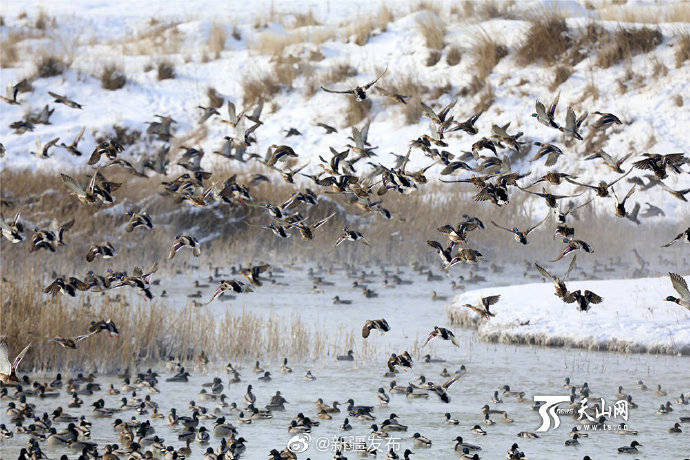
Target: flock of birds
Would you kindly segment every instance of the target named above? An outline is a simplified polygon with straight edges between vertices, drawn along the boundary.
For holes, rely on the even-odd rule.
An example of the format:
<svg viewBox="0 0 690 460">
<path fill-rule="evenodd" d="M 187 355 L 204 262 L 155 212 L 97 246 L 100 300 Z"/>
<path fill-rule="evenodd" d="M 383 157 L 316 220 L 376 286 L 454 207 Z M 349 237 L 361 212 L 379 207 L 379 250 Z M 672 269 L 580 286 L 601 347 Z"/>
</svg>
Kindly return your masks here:
<svg viewBox="0 0 690 460">
<path fill-rule="evenodd" d="M 557 262 L 572 253 L 593 253 L 594 245 L 576 237 L 571 221 L 578 210 L 596 201 L 611 200 L 614 214 L 638 224 L 640 217 L 662 215 L 664 210 L 651 203 L 641 215 L 639 202 L 631 211 L 625 205 L 634 194 L 658 187 L 685 203 L 690 189 L 674 190 L 663 181 L 671 175 L 688 174 L 689 159 L 682 153 L 643 153 L 631 161 L 632 153 L 616 159 L 602 150 L 583 159 L 617 174 L 613 180 L 590 184 L 579 180 L 576 174 L 555 168 L 540 177 L 512 170 L 510 157 L 532 148 L 520 132 L 509 133 L 510 123 L 491 126 L 490 135 L 473 139 L 470 151 L 453 154 L 447 148 L 457 132 L 473 138 L 479 134 L 476 124 L 481 112 L 459 122 L 453 112 L 459 96 L 438 111 L 420 101 L 424 116 L 430 120 L 430 131 L 411 141 L 406 155 L 395 154 L 395 165 L 387 166 L 375 160 L 377 147 L 369 143 L 369 122 L 361 130 L 354 126 L 342 152 L 332 146 L 330 159 L 319 155 L 318 172 L 303 172 L 309 163 L 296 167 L 301 155 L 288 144 L 272 144 L 264 155 L 249 152 L 261 125 L 262 103 L 250 115 L 227 100 L 227 119 L 219 120 L 235 129 L 215 154 L 241 163 L 255 162 L 279 173 L 283 181 L 298 188 L 284 203 L 257 203 L 252 197 L 251 187 L 271 179 L 256 173 L 247 184 L 234 175 L 224 181 L 211 181 L 212 173 L 201 168 L 203 149 L 183 146 L 176 165 L 186 170 L 173 179 L 167 179 L 174 118 L 160 115 L 147 126 L 147 135 L 164 145 L 154 157 L 143 155 L 136 162 L 122 157 L 125 148 L 114 138 L 99 141 L 86 162 L 94 171 L 85 178 L 59 174 L 66 190 L 83 205 L 95 210 L 113 205 L 120 183 L 108 180 L 103 172 L 117 166 L 137 177 L 150 178 L 149 172 L 164 176 L 160 193 L 177 203 L 203 208 L 219 203 L 264 209 L 270 221 L 264 224 L 246 223 L 272 232 L 279 239 L 298 234 L 305 240 L 312 240 L 316 231 L 325 226 L 336 213 L 319 218 L 310 217 L 307 212 L 318 204 L 320 194 L 340 195 L 351 209 L 395 218 L 383 205 L 386 193 L 411 194 L 429 182 L 426 173 L 437 166 L 443 183 L 468 183 L 476 189 L 474 200 L 499 207 L 508 206 L 514 192 L 537 197 L 546 204 L 545 216 L 526 229 L 490 221 L 493 226 L 512 235 L 519 245 L 528 245 L 531 232 L 544 225 L 552 225 L 554 237 L 562 238 L 563 248 L 551 262 Z M 136 266 L 131 273 L 109 271 L 102 275 L 90 271 L 85 278 L 58 275 L 45 289 L 45 294 L 75 296 L 80 291 L 102 291 L 128 286 L 149 299 L 154 298 L 150 288 L 158 263 L 146 271 Z M 480 218 L 464 214 L 459 223 L 443 225 L 437 229 L 449 242 L 426 241 L 437 253 L 445 271 L 460 263 L 475 264 L 486 258 L 471 244 L 471 235 L 486 228 Z M 81 458 L 92 458 L 98 446 L 83 440 L 89 428 L 85 420 L 58 433 L 46 417 L 35 419 L 30 445 L 19 458 L 40 458 L 39 439 L 58 439 L 83 451 Z M 121 422 L 115 427 L 128 441 L 125 450 L 106 445 L 104 459 L 118 458 L 115 452 L 134 458 L 145 458 L 154 450 L 168 458 L 179 458 L 186 453 L 153 442 L 146 454 L 140 448 L 153 430 L 149 422 Z M 565 143 L 583 142 L 588 113 L 577 114 L 569 106 L 562 124 L 556 118 L 560 94 L 556 96 L 548 109 L 537 100 L 533 117 L 547 129 L 560 134 Z M 535 262 L 536 271 L 554 283 L 558 297 L 584 311 L 603 301 L 602 296 L 587 290 L 568 291 L 565 283 L 577 260 L 574 255 L 564 276 L 556 276 Z M 271 268 L 264 263 L 241 270 L 244 279 L 222 279 L 207 304 L 226 293 L 243 294 L 262 286 L 262 274 Z M 54 221 L 48 228 L 35 227 L 28 241 L 30 251 L 58 251 L 75 220 L 60 224 Z M 32 344 L 27 345 L 10 364 L 6 341 L 0 342 L 0 379 L 4 385 L 25 386 L 28 378 L 20 379 L 15 372 Z M 343 93 L 361 102 L 374 90 L 404 105 L 409 97 L 380 87 L 385 71 L 369 83 L 346 90 L 322 88 L 329 93 Z M 234 438 L 235 428 L 220 415 L 214 422 L 216 432 L 221 428 L 234 437 L 216 450 L 209 447 L 205 458 L 237 458 L 243 450 L 243 438 Z M 168 416 L 169 423 L 186 428 L 178 439 L 190 442 L 208 442 L 208 430 L 199 426 L 199 413 L 194 409 L 191 417 Z M 440 385 L 428 383 L 422 388 L 406 387 L 400 391 L 413 398 L 435 394 L 444 402 L 450 402 L 449 389 L 465 372 L 459 372 Z M 117 328 L 109 319 L 91 323 L 85 334 L 51 339 L 68 350 L 102 330 L 116 336 Z M 9 125 L 20 136 L 34 131 L 37 124 L 49 124 L 54 108 L 46 107 Z M 79 145 L 84 129 L 68 145 L 55 138 L 43 145 L 37 136 L 36 158 L 49 158 L 57 148 L 82 157 Z M 566 152 L 555 143 L 533 142 L 540 148 L 528 162 L 544 161 L 547 167 L 555 167 Z M 1 219 L 2 237 L 14 244 L 26 240 L 20 209 L 12 220 Z M 195 236 L 181 233 L 171 242 L 170 261 L 183 249 L 189 249 L 194 257 L 201 257 L 201 244 Z M 125 232 L 153 230 L 155 219 L 143 210 L 131 209 Z M 597 117 L 589 126 L 590 136 L 624 124 L 614 113 L 594 112 Z M 678 295 L 666 299 L 690 310 L 690 293 L 686 281 L 676 273 L 668 274 Z M 372 244 L 361 231 L 345 226 L 335 237 L 335 247 L 347 242 L 367 246 Z M 24 402 L 27 390 L 19 390 L 10 410 L 17 419 L 34 418 L 33 404 Z M 388 358 L 386 375 L 396 376 L 401 368 L 412 368 L 412 356 L 405 350 Z M 251 385 L 245 398 L 247 405 L 239 420 L 242 424 L 256 418 L 270 418 L 270 411 L 255 409 Z M 116 257 L 115 245 L 108 241 L 89 246 L 85 260 Z M 464 305 L 488 321 L 494 314 L 489 308 L 501 300 L 499 294 L 481 298 L 476 305 Z M 28 81 L 13 85 L 3 101 L 11 105 L 21 105 L 20 94 L 32 90 Z M 367 320 L 361 334 L 366 339 L 373 330 L 390 331 L 386 318 Z M 459 346 L 452 331 L 435 325 L 427 340 L 442 339 Z M 66 96 L 49 91 L 52 101 L 74 111 L 82 109 L 82 105 Z M 308 432 L 315 422 L 301 415 L 291 422 L 290 433 Z M 465 458 L 478 458 L 477 448 L 458 438 L 455 448 Z M 139 374 L 134 385 L 156 390 L 156 373 Z M 429 158 L 429 165 L 413 172 L 408 165 L 413 151 Z M 348 414 L 358 418 L 372 417 L 373 407 L 349 404 Z M 215 106 L 201 106 L 200 125 L 221 115 Z M 663 247 L 690 242 L 690 226 Z M 569 184 L 577 187 L 575 192 L 552 193 L 546 186 Z M 110 416 L 119 411 L 95 404 L 94 415 Z M 33 381 L 37 393 L 54 391 L 57 387 Z M 296 458 L 292 451 L 271 452 L 271 458 Z M 381 425 L 382 432 L 390 431 L 397 422 L 393 416 Z M 131 408 L 155 408 L 155 404 L 147 398 Z M 317 191 L 296 184 L 297 175 L 304 177 Z M 327 136 L 338 132 L 335 127 L 319 121 Z M 525 458 L 514 444 L 507 458 Z M 286 130 L 286 138 L 302 135 L 296 127 Z M 415 443 L 422 446 L 430 440 L 416 433 Z M 581 199 L 564 207 L 559 204 L 564 199 Z M 378 399 L 388 404 L 388 397 L 381 388 Z M 650 173 L 642 177 L 630 176 L 634 170 Z M 631 185 L 627 191 L 618 184 L 624 179 Z M 183 368 L 174 378 L 187 379 Z M 215 381 L 210 394 L 221 394 L 213 388 L 223 385 Z M 400 458 L 392 450 L 386 458 Z M 13 433 L 1 427 L 4 437 Z M 0 156 L 6 148 L 0 143 Z"/>
</svg>

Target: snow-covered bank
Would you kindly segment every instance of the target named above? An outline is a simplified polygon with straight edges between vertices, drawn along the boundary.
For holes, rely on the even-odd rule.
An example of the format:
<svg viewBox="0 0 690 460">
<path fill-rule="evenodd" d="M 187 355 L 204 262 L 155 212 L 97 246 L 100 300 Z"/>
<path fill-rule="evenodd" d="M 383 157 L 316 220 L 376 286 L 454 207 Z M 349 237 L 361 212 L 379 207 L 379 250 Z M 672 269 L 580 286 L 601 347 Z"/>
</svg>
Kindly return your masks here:
<svg viewBox="0 0 690 460">
<path fill-rule="evenodd" d="M 453 324 L 465 327 L 476 328 L 480 339 L 491 342 L 525 344 L 637 353 L 657 353 L 690 355 L 690 311 L 673 303 L 664 301 L 665 297 L 674 293 L 668 277 L 621 280 L 569 282 L 568 289 L 591 290 L 604 298 L 603 302 L 592 306 L 588 312 L 578 311 L 576 304 L 566 304 L 554 295 L 553 285 L 539 283 L 473 290 L 456 296 L 453 302 L 448 308 L 448 314 Z M 479 318 L 477 314 L 463 305 L 467 303 L 476 305 L 479 296 L 501 295 L 499 302 L 490 308 L 496 315 L 488 321 Z"/>
</svg>

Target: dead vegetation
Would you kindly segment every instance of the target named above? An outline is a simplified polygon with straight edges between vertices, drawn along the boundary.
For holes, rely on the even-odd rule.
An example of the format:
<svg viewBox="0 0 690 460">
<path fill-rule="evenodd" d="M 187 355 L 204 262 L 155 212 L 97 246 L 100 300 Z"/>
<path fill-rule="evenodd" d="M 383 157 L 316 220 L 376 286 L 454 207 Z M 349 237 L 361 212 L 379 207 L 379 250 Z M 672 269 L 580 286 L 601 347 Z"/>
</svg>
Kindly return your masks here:
<svg viewBox="0 0 690 460">
<path fill-rule="evenodd" d="M 445 44 L 445 36 L 447 31 L 447 27 L 445 23 L 437 14 L 427 11 L 417 16 L 416 25 L 418 31 L 425 41 L 426 46 L 431 50 L 441 51 Z"/>
<path fill-rule="evenodd" d="M 657 4 L 611 5 L 596 10 L 596 17 L 602 20 L 622 22 L 655 24 L 664 23 L 690 23 L 690 3 L 686 2 L 662 2 Z"/>
<path fill-rule="evenodd" d="M 680 68 L 687 60 L 690 60 L 690 33 L 687 28 L 679 31 L 676 42 L 674 55 L 676 68 Z"/>
<path fill-rule="evenodd" d="M 207 308 L 181 307 L 129 296 L 123 292 L 119 301 L 113 300 L 115 292 L 108 293 L 113 297 L 87 293 L 76 299 L 58 297 L 46 303 L 41 284 L 25 282 L 20 286 L 10 281 L 3 284 L 3 333 L 7 335 L 9 344 L 14 347 L 27 341 L 22 331 L 30 330 L 35 335 L 46 339 L 33 340 L 31 350 L 22 363 L 25 369 L 56 372 L 70 370 L 116 373 L 132 367 L 155 365 L 170 356 L 180 357 L 184 361 L 192 363 L 202 350 L 213 361 L 261 359 L 277 359 L 287 356 L 303 359 L 312 359 L 326 356 L 334 351 L 338 342 L 352 342 L 351 334 L 341 332 L 333 336 L 303 322 L 299 316 L 282 316 L 275 314 L 264 317 L 246 311 L 228 310 L 225 314 L 215 315 Z M 54 337 L 72 337 L 86 332 L 90 321 L 96 321 L 108 317 L 119 327 L 120 338 L 112 338 L 99 334 L 81 343 L 78 350 L 66 350 L 47 339 Z M 10 350 L 11 354 L 19 350 Z"/>
<path fill-rule="evenodd" d="M 450 66 L 454 66 L 460 63 L 462 56 L 462 50 L 457 46 L 453 46 L 448 48 L 446 56 L 446 63 Z"/>
<path fill-rule="evenodd" d="M 659 28 L 642 27 L 638 28 L 633 27 L 619 26 L 612 38 L 602 49 L 598 54 L 596 60 L 596 64 L 603 68 L 608 68 L 634 56 L 643 53 L 648 53 L 661 44 L 663 38 Z"/>
<path fill-rule="evenodd" d="M 243 102 L 246 105 L 254 105 L 262 101 L 267 101 L 280 92 L 282 88 L 280 83 L 274 73 L 266 73 L 262 75 L 254 73 L 253 74 L 244 76 L 242 80 Z"/>
<path fill-rule="evenodd" d="M 34 61 L 35 69 L 35 76 L 38 78 L 49 78 L 63 74 L 69 67 L 70 63 L 58 56 L 46 53 L 39 53 Z"/>
<path fill-rule="evenodd" d="M 159 80 L 174 79 L 176 75 L 175 71 L 175 67 L 172 63 L 167 61 L 163 61 L 158 64 L 157 69 L 157 79 Z"/>
<path fill-rule="evenodd" d="M 551 91 L 554 91 L 571 76 L 574 70 L 570 65 L 559 64 L 554 68 L 554 72 L 553 81 L 549 87 Z"/>
<path fill-rule="evenodd" d="M 214 23 L 211 27 L 207 45 L 210 52 L 214 57 L 215 59 L 219 59 L 222 52 L 225 48 L 227 38 L 227 34 L 225 28 L 221 24 Z"/>
<path fill-rule="evenodd" d="M 559 15 L 556 11 L 550 10 L 545 10 L 530 18 L 530 26 L 527 32 L 524 40 L 517 50 L 517 60 L 519 64 L 524 66 L 538 62 L 543 62 L 547 64 L 552 64 L 557 62 L 560 56 L 564 54 L 569 48 L 571 44 L 571 39 L 568 34 L 568 28 L 564 18 Z"/>
<path fill-rule="evenodd" d="M 476 72 L 477 77 L 481 80 L 486 79 L 492 73 L 494 68 L 503 57 L 507 56 L 508 52 L 506 47 L 497 43 L 490 35 L 481 29 L 476 35 L 473 41 L 471 49 L 474 59 L 474 63 L 473 67 Z"/>
<path fill-rule="evenodd" d="M 106 89 L 111 91 L 121 89 L 126 83 L 126 77 L 121 67 L 114 64 L 108 64 L 104 66 L 104 67 L 100 75 L 100 79 L 102 88 Z"/>
</svg>

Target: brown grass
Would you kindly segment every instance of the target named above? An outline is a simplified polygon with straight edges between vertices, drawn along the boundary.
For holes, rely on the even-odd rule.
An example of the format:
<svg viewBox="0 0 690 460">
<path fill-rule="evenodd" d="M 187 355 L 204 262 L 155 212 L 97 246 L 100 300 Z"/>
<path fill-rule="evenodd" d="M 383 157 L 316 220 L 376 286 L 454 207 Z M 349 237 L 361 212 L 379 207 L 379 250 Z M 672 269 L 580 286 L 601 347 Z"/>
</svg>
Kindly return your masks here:
<svg viewBox="0 0 690 460">
<path fill-rule="evenodd" d="M 277 239 L 270 232 L 260 230 L 247 224 L 261 225 L 269 221 L 263 209 L 219 205 L 201 209 L 174 203 L 170 198 L 158 195 L 160 177 L 137 179 L 113 167 L 103 171 L 109 180 L 125 183 L 115 194 L 116 203 L 127 203 L 119 212 L 101 211 L 80 204 L 72 197 L 66 198 L 63 193 L 45 193 L 51 190 L 62 192 L 64 188 L 57 173 L 36 173 L 28 171 L 2 171 L 3 197 L 13 199 L 22 209 L 22 219 L 27 228 L 48 224 L 53 217 L 61 223 L 73 217 L 79 224 L 66 234 L 66 246 L 59 248 L 57 254 L 38 252 L 28 256 L 25 243 L 15 245 L 1 241 L 2 276 L 10 280 L 22 278 L 45 286 L 48 282 L 45 264 L 62 275 L 84 274 L 84 254 L 97 235 L 107 235 L 119 250 L 117 257 L 92 268 L 100 273 L 108 267 L 131 270 L 134 265 L 149 266 L 155 259 L 161 262 L 160 277 L 173 271 L 177 265 L 169 265 L 164 257 L 176 234 L 190 232 L 200 238 L 222 230 L 222 234 L 203 244 L 203 263 L 227 266 L 228 260 L 245 265 L 258 260 L 285 260 L 286 254 L 291 261 L 332 263 L 336 260 L 349 263 L 370 263 L 382 259 L 388 266 L 415 261 L 437 265 L 436 255 L 423 243 L 428 239 L 441 239 L 436 228 L 445 223 L 455 223 L 461 213 L 476 215 L 486 222 L 490 220 L 518 225 L 543 218 L 544 206 L 533 206 L 541 200 L 511 188 L 511 206 L 501 208 L 472 201 L 473 189 L 470 185 L 429 184 L 413 194 L 403 196 L 391 191 L 384 196 L 384 205 L 395 217 L 389 221 L 376 214 L 364 214 L 339 196 L 322 194 L 316 207 L 303 214 L 314 220 L 336 211 L 336 215 L 309 243 L 296 236 L 288 239 Z M 657 238 L 644 238 L 648 234 L 669 234 L 668 223 L 645 223 L 635 232 L 626 232 L 609 208 L 598 212 L 587 207 L 578 226 L 578 237 L 594 244 L 596 259 L 630 253 L 630 246 L 656 254 Z M 522 262 L 525 252 L 504 232 L 491 228 L 472 235 L 472 247 L 478 248 L 493 263 Z M 273 183 L 250 188 L 256 203 L 266 202 L 279 203 L 287 199 L 296 189 L 279 182 L 274 171 L 261 167 L 253 170 L 228 169 L 214 172 L 211 182 L 221 182 L 236 172 L 239 183 L 247 183 L 252 174 L 258 172 L 269 175 Z M 154 238 L 124 233 L 122 229 L 127 220 L 126 209 L 146 208 L 156 225 Z M 372 247 L 343 245 L 334 251 L 335 232 L 353 219 L 357 215 L 356 229 L 364 232 Z M 538 229 L 529 244 L 533 253 L 556 254 L 562 245 L 546 229 Z M 73 172 L 72 176 L 84 182 L 93 171 Z M 136 237 L 145 238 L 146 244 L 131 244 Z M 3 216 L 13 215 L 14 209 L 2 209 Z M 622 231 L 611 232 L 612 227 Z M 81 322 L 86 316 L 81 312 Z"/>
<path fill-rule="evenodd" d="M 676 67 L 679 68 L 688 60 L 690 60 L 690 33 L 687 28 L 678 33 L 678 37 L 677 41 L 675 45 L 675 50 L 674 54 Z"/>
<path fill-rule="evenodd" d="M 331 347 L 338 342 L 353 342 L 351 335 L 339 332 L 338 337 L 331 337 L 312 325 L 305 324 L 299 316 L 281 316 L 274 314 L 264 318 L 244 310 L 240 312 L 229 310 L 218 318 L 204 308 L 171 306 L 154 301 L 150 302 L 122 294 L 124 298 L 119 302 L 113 302 L 92 293 L 83 295 L 76 299 L 60 297 L 47 302 L 40 292 L 40 284 L 23 279 L 20 286 L 11 281 L 3 284 L 3 333 L 7 335 L 12 357 L 27 340 L 32 340 L 32 348 L 22 363 L 22 371 L 47 371 L 86 370 L 109 373 L 123 372 L 127 367 L 134 369 L 159 363 L 170 356 L 179 357 L 184 361 L 191 361 L 203 350 L 212 361 L 225 363 L 229 360 L 278 359 L 287 356 L 305 359 L 324 357 L 332 351 Z M 110 318 L 119 327 L 120 337 L 116 339 L 99 334 L 81 343 L 78 350 L 65 350 L 47 339 L 51 337 L 70 337 L 85 333 L 91 320 Z M 24 331 L 31 331 L 32 337 L 26 337 Z M 27 273 L 34 279 L 35 273 Z"/>
<path fill-rule="evenodd" d="M 653 5 L 644 6 L 636 5 L 614 5 L 596 10 L 598 19 L 621 22 L 657 24 L 673 22 L 678 23 L 690 23 L 690 5 L 686 2 L 677 2 L 675 3 L 666 2 Z"/>
<path fill-rule="evenodd" d="M 210 52 L 216 59 L 220 58 L 220 54 L 225 48 L 227 38 L 227 34 L 225 29 L 222 25 L 214 23 L 211 28 L 208 40 L 208 48 Z"/>
<path fill-rule="evenodd" d="M 571 66 L 562 64 L 555 66 L 554 71 L 553 81 L 550 86 L 550 90 L 554 91 L 563 83 L 568 80 L 572 74 L 574 70 Z"/>
<path fill-rule="evenodd" d="M 426 66 L 429 67 L 436 65 L 441 59 L 442 55 L 441 51 L 437 50 L 430 50 L 427 56 L 425 63 Z"/>
<path fill-rule="evenodd" d="M 608 68 L 634 56 L 638 54 L 650 52 L 660 44 L 663 38 L 659 28 L 655 29 L 648 27 L 637 28 L 620 26 L 614 34 L 612 39 L 600 52 L 597 56 L 596 64 L 603 68 Z"/>
<path fill-rule="evenodd" d="M 69 68 L 70 64 L 62 58 L 55 55 L 44 53 L 39 53 L 34 61 L 35 69 L 35 76 L 38 78 L 48 78 L 60 75 Z"/>
<path fill-rule="evenodd" d="M 477 73 L 478 79 L 483 80 L 491 74 L 494 68 L 502 58 L 509 54 L 506 47 L 497 43 L 491 36 L 481 29 L 473 40 L 472 51 L 474 58 L 474 69 Z"/>
<path fill-rule="evenodd" d="M 683 107 L 684 103 L 683 96 L 679 94 L 678 94 L 674 96 L 674 102 L 677 107 Z"/>
<path fill-rule="evenodd" d="M 24 38 L 22 34 L 12 33 L 0 41 L 0 49 L 3 49 L 0 53 L 0 67 L 5 68 L 13 67 L 17 63 L 19 56 L 18 45 Z"/>
<path fill-rule="evenodd" d="M 259 34 L 253 42 L 251 46 L 257 53 L 272 56 L 276 58 L 283 56 L 284 52 L 287 47 L 302 43 L 312 43 L 318 45 L 328 40 L 335 38 L 336 32 L 335 28 L 325 27 L 311 27 L 293 30 L 287 33 L 277 33 L 269 31 L 265 31 Z"/>
<path fill-rule="evenodd" d="M 106 64 L 103 69 L 100 76 L 101 84 L 104 89 L 111 90 L 117 90 L 122 88 L 126 83 L 126 77 L 121 67 L 113 64 Z"/>
<path fill-rule="evenodd" d="M 313 11 L 311 9 L 306 13 L 298 13 L 294 15 L 295 17 L 294 28 L 298 28 L 312 26 L 318 26 L 322 23 L 318 21 L 314 15 Z"/>
<path fill-rule="evenodd" d="M 568 34 L 568 29 L 564 18 L 559 15 L 555 10 L 545 10 L 530 18 L 530 27 L 523 42 L 517 50 L 517 60 L 520 65 L 527 65 L 539 62 L 544 62 L 548 64 L 552 64 L 558 61 L 561 55 L 567 51 L 571 44 L 571 40 Z"/>
<path fill-rule="evenodd" d="M 371 99 L 368 98 L 363 101 L 357 102 L 353 97 L 348 97 L 348 106 L 345 113 L 346 117 L 345 121 L 347 126 L 352 126 L 358 124 L 370 116 L 372 104 Z"/>
<path fill-rule="evenodd" d="M 39 30 L 45 30 L 51 25 L 55 25 L 54 20 L 49 17 L 45 11 L 40 10 L 35 20 L 34 27 Z"/>
<path fill-rule="evenodd" d="M 446 57 L 446 61 L 449 66 L 454 66 L 460 63 L 462 56 L 462 51 L 458 46 L 453 46 L 448 49 Z"/>
<path fill-rule="evenodd" d="M 419 15 L 416 20 L 417 31 L 421 34 L 425 41 L 427 48 L 439 51 L 445 46 L 445 36 L 447 31 L 447 27 L 444 21 L 436 14 L 430 12 L 426 12 Z"/>
<path fill-rule="evenodd" d="M 316 92 L 320 90 L 320 86 L 328 87 L 334 84 L 341 84 L 346 80 L 355 77 L 358 75 L 358 70 L 348 63 L 337 63 L 330 66 L 317 74 L 311 74 L 311 78 L 308 77 L 305 88 L 305 97 L 312 97 Z"/>
<path fill-rule="evenodd" d="M 243 101 L 244 105 L 254 105 L 261 101 L 266 101 L 281 91 L 281 85 L 275 74 L 271 74 L 259 75 L 254 74 L 245 76 L 242 81 L 243 97 Z"/>
<path fill-rule="evenodd" d="M 430 88 L 424 85 L 416 74 L 407 73 L 398 75 L 386 81 L 385 88 L 390 91 L 407 96 L 411 96 L 405 105 L 401 105 L 392 99 L 385 98 L 384 103 L 401 109 L 405 119 L 405 123 L 409 125 L 418 123 L 423 113 L 419 103 L 421 95 L 428 95 Z"/>
<path fill-rule="evenodd" d="M 388 24 L 395 19 L 393 11 L 385 2 L 382 2 L 377 13 L 375 20 L 376 25 L 381 32 L 385 32 L 388 28 Z"/>
<path fill-rule="evenodd" d="M 163 61 L 158 64 L 157 69 L 157 79 L 159 80 L 174 79 L 176 75 L 175 71 L 175 67 L 172 63 L 167 61 Z"/>
</svg>

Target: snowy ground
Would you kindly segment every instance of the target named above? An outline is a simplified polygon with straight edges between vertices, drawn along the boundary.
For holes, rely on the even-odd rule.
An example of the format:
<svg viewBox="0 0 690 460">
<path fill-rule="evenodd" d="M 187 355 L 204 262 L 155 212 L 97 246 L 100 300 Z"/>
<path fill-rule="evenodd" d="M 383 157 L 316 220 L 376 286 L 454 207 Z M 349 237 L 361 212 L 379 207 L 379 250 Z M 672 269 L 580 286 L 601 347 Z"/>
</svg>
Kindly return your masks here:
<svg viewBox="0 0 690 460">
<path fill-rule="evenodd" d="M 601 304 L 591 306 L 588 312 L 577 311 L 576 304 L 566 304 L 554 295 L 553 285 L 539 283 L 473 290 L 457 295 L 448 310 L 450 315 L 458 323 L 478 328 L 479 339 L 496 342 L 511 343 L 533 343 L 554 346 L 569 346 L 581 348 L 626 351 L 690 354 L 690 311 L 673 303 L 664 301 L 665 297 L 675 293 L 668 277 L 627 280 L 585 281 L 571 282 L 567 284 L 569 290 L 588 289 L 604 298 Z M 477 314 L 462 305 L 467 303 L 476 305 L 479 296 L 501 294 L 499 302 L 490 308 L 497 315 L 488 321 L 477 321 Z"/>
</svg>

